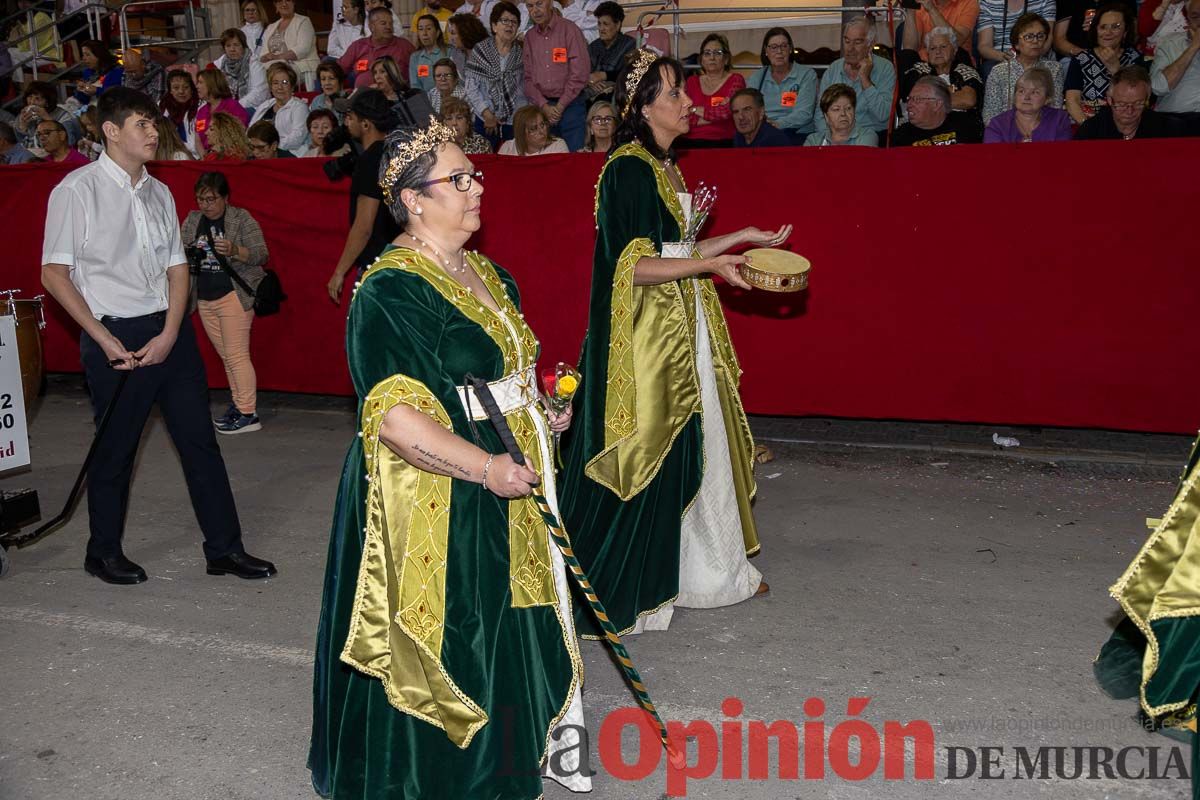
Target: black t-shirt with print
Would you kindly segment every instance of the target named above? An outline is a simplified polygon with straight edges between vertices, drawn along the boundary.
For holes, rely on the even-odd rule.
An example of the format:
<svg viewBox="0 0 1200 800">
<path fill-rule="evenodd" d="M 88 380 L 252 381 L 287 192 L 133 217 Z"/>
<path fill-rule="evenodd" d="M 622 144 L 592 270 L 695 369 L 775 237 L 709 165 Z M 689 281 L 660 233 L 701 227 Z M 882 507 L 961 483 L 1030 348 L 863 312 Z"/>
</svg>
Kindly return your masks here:
<svg viewBox="0 0 1200 800">
<path fill-rule="evenodd" d="M 892 138 L 892 147 L 926 146 L 936 146 L 978 143 L 982 142 L 982 126 L 976 114 L 959 111 L 952 111 L 940 127 L 929 130 L 921 129 L 910 122 L 900 126 L 894 131 Z"/>
</svg>

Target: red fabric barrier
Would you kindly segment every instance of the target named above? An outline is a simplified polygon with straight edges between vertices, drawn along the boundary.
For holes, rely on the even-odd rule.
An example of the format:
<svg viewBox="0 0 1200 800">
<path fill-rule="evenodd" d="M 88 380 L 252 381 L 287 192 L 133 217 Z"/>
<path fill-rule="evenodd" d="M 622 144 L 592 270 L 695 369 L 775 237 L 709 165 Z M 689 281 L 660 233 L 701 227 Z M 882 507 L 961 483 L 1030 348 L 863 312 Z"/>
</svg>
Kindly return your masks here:
<svg viewBox="0 0 1200 800">
<path fill-rule="evenodd" d="M 1188 325 L 1200 302 L 1200 281 L 1195 277 L 1193 211 L 1200 203 L 1195 140 L 878 150 L 860 148 L 693 152 L 682 159 L 687 179 L 718 185 L 721 196 L 709 230 L 719 234 L 743 225 L 796 224 L 790 247 L 812 259 L 811 288 L 798 296 L 721 290 L 742 366 L 744 403 L 751 413 L 1056 425 L 1189 433 L 1200 427 L 1200 346 Z M 350 393 L 343 349 L 345 306 L 333 307 L 323 291 L 348 228 L 347 183 L 331 184 L 313 159 L 222 164 L 232 186 L 232 201 L 258 218 L 289 297 L 281 314 L 255 322 L 252 352 L 261 388 L 324 393 Z M 602 156 L 575 155 L 526 158 L 478 157 L 485 175 L 484 228 L 473 244 L 516 275 L 546 360 L 575 360 L 585 327 L 593 228 L 593 192 Z M 40 251 L 47 195 L 64 172 L 56 166 L 33 165 L 0 170 L 0 214 L 11 234 L 2 287 L 38 294 Z M 52 303 L 45 343 L 50 371 L 78 371 L 77 331 Z M 173 189 L 181 216 L 194 206 L 191 186 L 208 164 L 156 163 L 152 171 Z M 1130 199 L 1128 179 L 1159 175 L 1145 198 Z M 210 381 L 224 386 L 224 370 L 205 343 Z"/>
</svg>

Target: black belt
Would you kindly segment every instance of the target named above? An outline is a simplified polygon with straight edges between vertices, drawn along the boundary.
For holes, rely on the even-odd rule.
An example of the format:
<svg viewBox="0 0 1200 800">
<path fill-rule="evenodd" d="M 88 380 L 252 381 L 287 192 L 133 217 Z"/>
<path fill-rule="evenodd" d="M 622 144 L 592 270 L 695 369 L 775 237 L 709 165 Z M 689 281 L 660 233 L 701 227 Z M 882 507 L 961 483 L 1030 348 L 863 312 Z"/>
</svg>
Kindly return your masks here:
<svg viewBox="0 0 1200 800">
<path fill-rule="evenodd" d="M 165 320 L 166 311 L 161 311 L 134 317 L 119 317 L 107 315 L 101 317 L 100 321 L 104 323 L 111 322 L 116 322 L 142 320 Z"/>
</svg>

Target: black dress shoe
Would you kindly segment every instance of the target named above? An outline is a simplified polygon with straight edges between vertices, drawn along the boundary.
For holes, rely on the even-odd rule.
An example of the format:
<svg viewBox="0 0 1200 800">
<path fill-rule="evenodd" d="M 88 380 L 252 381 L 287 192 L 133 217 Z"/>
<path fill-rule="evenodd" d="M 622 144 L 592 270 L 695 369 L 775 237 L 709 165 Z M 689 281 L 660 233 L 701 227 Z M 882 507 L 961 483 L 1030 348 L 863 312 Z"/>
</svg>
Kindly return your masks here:
<svg viewBox="0 0 1200 800">
<path fill-rule="evenodd" d="M 122 554 L 111 558 L 98 558 L 90 556 L 86 556 L 84 565 L 86 573 L 98 577 L 103 581 L 111 584 L 128 585 L 136 584 L 147 581 L 147 575 L 142 567 L 131 561 Z"/>
<path fill-rule="evenodd" d="M 252 556 L 243 552 L 235 552 L 221 558 L 207 561 L 207 575 L 220 575 L 231 574 L 244 579 L 258 579 L 270 577 L 276 574 L 277 570 L 272 563 Z"/>
</svg>

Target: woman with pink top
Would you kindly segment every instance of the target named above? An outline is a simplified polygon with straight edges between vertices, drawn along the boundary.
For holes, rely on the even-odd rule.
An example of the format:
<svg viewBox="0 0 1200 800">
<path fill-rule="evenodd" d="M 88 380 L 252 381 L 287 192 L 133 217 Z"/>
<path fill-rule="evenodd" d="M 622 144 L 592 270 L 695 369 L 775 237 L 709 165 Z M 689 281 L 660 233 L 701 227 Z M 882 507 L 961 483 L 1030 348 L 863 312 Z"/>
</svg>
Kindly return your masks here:
<svg viewBox="0 0 1200 800">
<path fill-rule="evenodd" d="M 198 144 L 199 155 L 203 156 L 208 147 L 207 133 L 213 113 L 220 112 L 227 113 L 237 118 L 246 126 L 249 121 L 249 114 L 233 96 L 223 72 L 219 69 L 211 67 L 199 72 L 197 76 L 197 95 L 201 103 L 197 110 L 195 127 Z"/>
<path fill-rule="evenodd" d="M 746 86 L 744 77 L 732 71 L 732 55 L 727 38 L 719 33 L 711 33 L 704 39 L 700 54 L 701 72 L 687 78 L 685 88 L 693 104 L 693 112 L 690 118 L 691 127 L 686 139 L 680 142 L 681 147 L 730 147 L 735 132 L 731 114 L 730 103 L 733 93 Z"/>
</svg>

